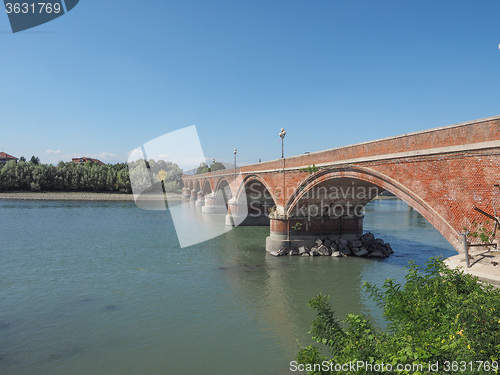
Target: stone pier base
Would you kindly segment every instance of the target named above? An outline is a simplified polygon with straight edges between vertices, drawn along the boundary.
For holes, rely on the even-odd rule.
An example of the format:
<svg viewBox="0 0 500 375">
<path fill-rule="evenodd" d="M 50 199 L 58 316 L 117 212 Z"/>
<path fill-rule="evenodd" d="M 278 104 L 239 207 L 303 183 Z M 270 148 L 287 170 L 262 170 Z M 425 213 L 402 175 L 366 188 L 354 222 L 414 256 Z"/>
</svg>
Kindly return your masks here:
<svg viewBox="0 0 500 375">
<path fill-rule="evenodd" d="M 185 199 L 190 199 L 191 195 L 191 190 L 188 188 L 183 188 L 182 191 L 182 198 Z"/>
<path fill-rule="evenodd" d="M 198 192 L 194 189 L 192 191 L 191 189 L 191 193 L 190 200 L 194 202 L 198 199 L 197 198 Z"/>
<path fill-rule="evenodd" d="M 197 198 L 195 206 L 198 207 L 203 207 L 205 203 L 205 201 L 204 196 L 202 192 L 198 192 L 197 194 Z"/>
<path fill-rule="evenodd" d="M 318 238 L 325 238 L 336 239 L 341 238 L 349 241 L 359 239 L 363 232 L 363 216 L 330 217 L 310 218 L 270 219 L 270 235 L 266 239 L 266 252 L 276 252 L 282 248 L 293 249 L 297 249 L 301 246 L 312 247 Z"/>
</svg>

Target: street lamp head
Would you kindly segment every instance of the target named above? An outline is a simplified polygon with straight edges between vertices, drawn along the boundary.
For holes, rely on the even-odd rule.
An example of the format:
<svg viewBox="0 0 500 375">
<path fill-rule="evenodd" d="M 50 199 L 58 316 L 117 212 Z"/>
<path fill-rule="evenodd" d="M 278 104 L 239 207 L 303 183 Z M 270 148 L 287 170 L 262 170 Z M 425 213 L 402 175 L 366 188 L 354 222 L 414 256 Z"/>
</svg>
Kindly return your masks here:
<svg viewBox="0 0 500 375">
<path fill-rule="evenodd" d="M 281 132 L 284 132 L 286 130 L 283 128 L 281 128 Z"/>
<path fill-rule="evenodd" d="M 235 155 L 237 153 L 237 149 L 235 147 L 234 152 Z"/>
<path fill-rule="evenodd" d="M 214 159 L 213 157 L 212 162 L 215 163 L 215 158 Z"/>
</svg>

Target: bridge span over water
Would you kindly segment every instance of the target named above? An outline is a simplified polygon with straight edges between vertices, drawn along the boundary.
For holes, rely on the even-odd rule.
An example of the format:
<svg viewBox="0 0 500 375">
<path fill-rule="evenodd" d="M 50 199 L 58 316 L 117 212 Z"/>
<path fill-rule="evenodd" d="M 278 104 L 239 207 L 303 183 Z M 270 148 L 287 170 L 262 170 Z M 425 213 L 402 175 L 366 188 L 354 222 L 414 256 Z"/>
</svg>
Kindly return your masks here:
<svg viewBox="0 0 500 375">
<path fill-rule="evenodd" d="M 475 207 L 487 212 L 500 211 L 500 116 L 497 116 L 373 141 L 229 169 L 183 177 L 183 195 L 195 201 L 204 213 L 226 213 L 226 222 L 229 226 L 242 221 L 241 225 L 270 225 L 270 235 L 266 241 L 266 250 L 273 251 L 283 247 L 295 247 L 311 243 L 320 236 L 358 238 L 363 232 L 363 206 L 384 190 L 394 194 L 420 213 L 460 252 L 463 248 L 460 234 L 466 228 L 472 230 L 475 223 L 484 224 L 487 219 L 476 211 Z"/>
</svg>

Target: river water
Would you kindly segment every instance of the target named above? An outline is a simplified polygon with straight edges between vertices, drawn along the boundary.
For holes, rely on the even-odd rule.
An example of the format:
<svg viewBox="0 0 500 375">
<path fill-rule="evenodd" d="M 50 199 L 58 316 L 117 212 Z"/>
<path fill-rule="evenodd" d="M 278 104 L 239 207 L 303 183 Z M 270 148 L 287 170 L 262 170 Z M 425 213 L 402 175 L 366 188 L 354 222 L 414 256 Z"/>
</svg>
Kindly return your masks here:
<svg viewBox="0 0 500 375">
<path fill-rule="evenodd" d="M 144 211 L 129 202 L 70 202 L 0 201 L 0 374 L 7 375 L 70 375 L 205 374 L 276 375 L 289 374 L 289 363 L 297 352 L 297 339 L 302 344 L 310 344 L 308 333 L 314 314 L 306 306 L 307 300 L 319 293 L 328 294 L 339 317 L 351 312 L 367 314 L 381 328 L 385 324 L 380 311 L 360 288 L 364 280 L 381 285 L 387 277 L 402 281 L 409 259 L 423 264 L 434 255 L 452 256 L 456 254 L 450 244 L 421 216 L 399 200 L 379 200 L 367 204 L 364 228 L 392 245 L 396 254 L 384 260 L 322 257 L 271 257 L 264 252 L 265 239 L 269 232 L 268 227 L 239 227 L 207 242 L 180 249 L 168 211 Z M 222 217 L 214 219 L 225 225 Z"/>
</svg>

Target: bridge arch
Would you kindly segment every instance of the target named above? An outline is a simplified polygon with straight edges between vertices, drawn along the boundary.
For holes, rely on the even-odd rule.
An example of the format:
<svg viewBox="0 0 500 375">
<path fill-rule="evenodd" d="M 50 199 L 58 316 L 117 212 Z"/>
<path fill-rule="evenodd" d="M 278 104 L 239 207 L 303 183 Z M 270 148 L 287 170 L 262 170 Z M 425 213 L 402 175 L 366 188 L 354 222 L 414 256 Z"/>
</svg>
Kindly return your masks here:
<svg viewBox="0 0 500 375">
<path fill-rule="evenodd" d="M 311 195 L 313 196 L 312 203 L 317 204 L 318 192 L 314 197 L 314 191 L 323 188 L 338 186 L 345 187 L 349 184 L 354 188 L 362 188 L 366 193 L 359 196 L 355 193 L 354 201 L 363 206 L 376 196 L 377 188 L 389 191 L 404 201 L 418 212 L 432 225 L 456 248 L 460 245 L 459 234 L 431 205 L 405 186 L 394 179 L 387 176 L 370 168 L 355 166 L 340 167 L 325 169 L 315 173 L 304 180 L 297 188 L 287 201 L 285 208 L 287 215 L 292 215 L 306 199 L 306 204 L 311 202 Z M 345 190 L 340 198 L 340 204 L 344 204 L 342 198 L 352 199 L 352 196 L 345 197 L 353 192 L 345 193 Z M 324 189 L 320 192 L 324 194 Z"/>
<path fill-rule="evenodd" d="M 212 188 L 209 179 L 205 179 L 202 184 L 202 191 L 203 195 L 207 195 L 211 193 L 212 192 Z"/>
<path fill-rule="evenodd" d="M 217 182 L 215 188 L 213 192 L 214 196 L 215 196 L 216 204 L 222 204 L 226 206 L 227 209 L 228 202 L 232 197 L 233 196 L 232 192 L 231 187 L 227 179 L 223 177 L 221 177 Z"/>
<path fill-rule="evenodd" d="M 266 180 L 260 176 L 256 174 L 250 174 L 244 178 L 237 191 L 235 195 L 237 201 L 239 201 L 242 194 L 246 194 L 247 198 L 247 202 L 255 199 L 248 200 L 248 198 L 256 198 L 257 195 L 267 201 L 271 203 L 271 200 L 273 205 L 276 205 L 276 201 L 270 192 L 273 191 L 272 190 Z M 250 193 L 256 193 L 254 194 L 249 194 L 248 190 L 250 190 Z"/>
<path fill-rule="evenodd" d="M 270 192 L 271 190 L 266 180 L 257 174 L 249 174 L 243 178 L 242 182 L 235 180 L 239 184 L 234 195 L 236 197 L 231 202 L 229 209 L 230 214 L 240 225 L 259 226 L 268 226 L 270 222 L 269 214 L 276 205 L 274 198 Z"/>
</svg>

